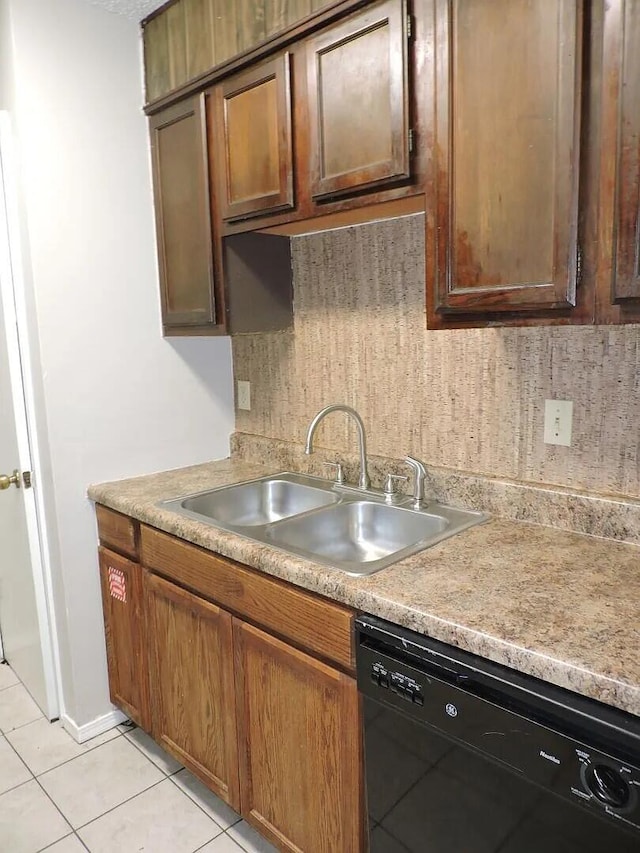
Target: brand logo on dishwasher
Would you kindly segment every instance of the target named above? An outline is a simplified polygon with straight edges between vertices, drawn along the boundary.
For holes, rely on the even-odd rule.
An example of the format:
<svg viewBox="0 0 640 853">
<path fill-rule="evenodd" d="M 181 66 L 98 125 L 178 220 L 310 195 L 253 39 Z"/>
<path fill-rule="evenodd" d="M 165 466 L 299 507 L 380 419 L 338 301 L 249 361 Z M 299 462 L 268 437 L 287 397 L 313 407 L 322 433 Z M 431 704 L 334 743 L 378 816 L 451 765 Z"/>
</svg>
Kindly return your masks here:
<svg viewBox="0 0 640 853">
<path fill-rule="evenodd" d="M 458 713 L 458 709 L 457 708 L 454 704 L 450 703 L 449 703 L 445 706 L 445 710 L 447 714 L 451 717 L 456 717 Z"/>
<path fill-rule="evenodd" d="M 539 750 L 539 755 L 545 759 L 557 765 L 561 765 L 561 761 L 557 757 L 552 755 L 548 753 L 543 750 Z"/>
</svg>

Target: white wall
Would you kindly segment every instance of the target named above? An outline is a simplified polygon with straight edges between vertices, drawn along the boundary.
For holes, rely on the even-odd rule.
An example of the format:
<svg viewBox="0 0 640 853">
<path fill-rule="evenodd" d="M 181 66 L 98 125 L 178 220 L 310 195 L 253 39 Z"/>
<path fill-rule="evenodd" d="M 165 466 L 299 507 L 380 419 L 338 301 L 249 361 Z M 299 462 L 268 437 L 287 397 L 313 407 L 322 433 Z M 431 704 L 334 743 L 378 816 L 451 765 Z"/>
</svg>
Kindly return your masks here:
<svg viewBox="0 0 640 853">
<path fill-rule="evenodd" d="M 62 640 L 64 709 L 77 725 L 86 724 L 109 710 L 93 510 L 84 493 L 88 484 L 227 456 L 233 421 L 231 354 L 229 338 L 162 339 L 161 331 L 146 119 L 142 112 L 141 43 L 137 24 L 78 0 L 9 0 L 12 19 L 17 121 L 29 242 L 27 286 L 34 290 L 40 362 L 51 478 L 53 560 L 58 628 Z"/>
</svg>

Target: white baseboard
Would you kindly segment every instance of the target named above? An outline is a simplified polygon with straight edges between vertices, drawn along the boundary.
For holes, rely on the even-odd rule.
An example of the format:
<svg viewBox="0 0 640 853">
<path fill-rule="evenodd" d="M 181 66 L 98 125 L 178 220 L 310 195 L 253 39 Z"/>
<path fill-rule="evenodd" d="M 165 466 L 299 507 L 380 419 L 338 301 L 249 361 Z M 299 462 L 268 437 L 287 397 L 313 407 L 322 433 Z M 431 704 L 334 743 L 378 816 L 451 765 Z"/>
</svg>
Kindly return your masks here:
<svg viewBox="0 0 640 853">
<path fill-rule="evenodd" d="M 121 711 L 114 710 L 100 716 L 89 722 L 80 726 L 67 715 L 63 713 L 61 717 L 62 726 L 78 743 L 82 743 L 108 731 L 128 719 Z"/>
</svg>

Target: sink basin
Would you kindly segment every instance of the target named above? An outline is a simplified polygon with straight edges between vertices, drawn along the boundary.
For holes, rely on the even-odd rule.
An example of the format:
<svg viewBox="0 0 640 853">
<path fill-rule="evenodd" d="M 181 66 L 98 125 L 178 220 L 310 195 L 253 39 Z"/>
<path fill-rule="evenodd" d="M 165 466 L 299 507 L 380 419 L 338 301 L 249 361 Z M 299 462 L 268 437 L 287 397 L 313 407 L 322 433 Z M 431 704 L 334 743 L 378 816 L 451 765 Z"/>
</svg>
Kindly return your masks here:
<svg viewBox="0 0 640 853">
<path fill-rule="evenodd" d="M 276 475 L 161 502 L 159 506 L 177 513 L 319 563 L 355 575 L 369 575 L 487 519 L 483 513 L 459 509 L 436 503 L 419 510 L 409 508 L 410 498 L 405 500 L 405 505 L 389 505 L 379 492 L 337 485 L 323 479 L 287 472 Z"/>
<path fill-rule="evenodd" d="M 311 486 L 280 479 L 265 479 L 240 485 L 225 487 L 183 499 L 178 501 L 180 508 L 207 519 L 232 527 L 246 527 L 262 526 L 337 502 L 338 495 Z"/>
<path fill-rule="evenodd" d="M 347 564 L 351 567 L 379 561 L 406 548 L 439 535 L 448 527 L 449 523 L 443 516 L 415 512 L 398 507 L 367 501 L 356 501 L 335 506 L 303 517 L 293 518 L 269 530 L 268 539 L 275 544 L 316 558 L 320 557 L 343 567 Z"/>
</svg>

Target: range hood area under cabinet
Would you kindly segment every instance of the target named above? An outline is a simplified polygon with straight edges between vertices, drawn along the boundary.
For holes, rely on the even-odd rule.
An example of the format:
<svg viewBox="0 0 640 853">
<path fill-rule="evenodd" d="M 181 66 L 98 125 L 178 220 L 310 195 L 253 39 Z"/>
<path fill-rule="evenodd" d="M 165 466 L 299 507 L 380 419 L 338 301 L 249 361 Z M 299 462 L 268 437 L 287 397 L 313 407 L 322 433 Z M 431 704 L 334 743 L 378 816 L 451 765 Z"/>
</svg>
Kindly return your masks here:
<svg viewBox="0 0 640 853">
<path fill-rule="evenodd" d="M 634 106 L 640 99 L 640 0 L 587 3 L 577 0 L 494 0 L 412 0 L 344 0 L 327 6 L 148 104 L 152 142 L 164 334 L 212 334 L 276 330 L 292 324 L 289 235 L 425 210 L 427 326 L 432 329 L 490 325 L 640 322 L 640 125 Z M 144 23 L 145 57 L 161 55 L 151 42 L 160 31 L 157 14 Z M 178 0 L 159 16 L 174 9 L 173 22 L 185 0 Z M 200 6 L 213 9 L 214 0 L 202 0 Z"/>
</svg>

